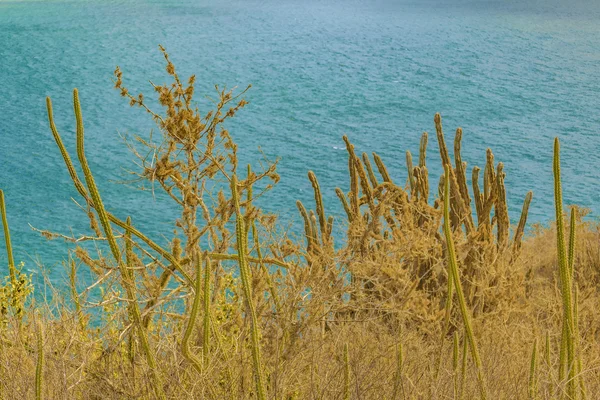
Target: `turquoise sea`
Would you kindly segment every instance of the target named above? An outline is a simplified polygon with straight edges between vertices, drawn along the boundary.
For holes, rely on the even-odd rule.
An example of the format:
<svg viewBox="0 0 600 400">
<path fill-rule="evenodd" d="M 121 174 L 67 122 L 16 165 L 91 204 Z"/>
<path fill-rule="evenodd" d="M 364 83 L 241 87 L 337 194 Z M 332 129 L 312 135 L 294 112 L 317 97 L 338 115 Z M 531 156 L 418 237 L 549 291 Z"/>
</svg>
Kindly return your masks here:
<svg viewBox="0 0 600 400">
<path fill-rule="evenodd" d="M 118 134 L 148 134 L 154 125 L 143 111 L 129 106 L 113 88 L 112 73 L 117 64 L 123 69 L 125 82 L 133 92 L 153 93 L 148 82 L 165 83 L 164 61 L 156 46 L 164 44 L 182 76 L 197 74 L 197 98 L 214 94 L 214 84 L 228 87 L 254 85 L 246 98 L 251 102 L 228 126 L 241 148 L 243 162 L 256 160 L 258 146 L 270 159 L 280 157 L 281 183 L 261 204 L 278 213 L 284 223 L 298 223 L 295 200 L 311 201 L 312 191 L 305 173 L 313 169 L 321 182 L 327 210 L 335 215 L 342 213 L 333 188 L 348 188 L 343 134 L 348 134 L 358 150 L 379 153 L 397 179 L 406 180 L 405 150 L 417 154 L 421 131 L 434 132 L 433 113 L 441 112 L 448 141 L 458 125 L 464 129 L 463 157 L 471 166 L 484 164 L 486 147 L 492 147 L 497 161 L 504 161 L 511 217 L 517 221 L 525 192 L 534 190 L 530 221 L 546 223 L 553 219 L 552 171 L 552 138 L 561 138 L 565 203 L 589 207 L 595 220 L 600 216 L 600 4 L 597 0 L 525 1 L 493 0 L 260 0 L 172 0 L 0 1 L 0 187 L 5 191 L 16 258 L 32 269 L 34 260 L 42 260 L 58 280 L 67 246 L 61 241 L 47 242 L 29 226 L 76 234 L 87 232 L 86 216 L 70 198 L 78 199 L 50 133 L 45 110 L 45 96 L 52 96 L 57 124 L 74 156 L 74 120 L 71 101 L 72 88 L 79 87 L 86 127 L 88 156 L 108 208 L 121 217 L 131 215 L 134 222 L 160 242 L 176 215 L 162 197 L 113 182 L 130 179 L 126 171 L 135 167 Z M 429 167 L 436 182 L 441 171 L 435 134 L 430 136 Z M 6 255 L 1 250 L 0 265 L 6 265 Z"/>
</svg>

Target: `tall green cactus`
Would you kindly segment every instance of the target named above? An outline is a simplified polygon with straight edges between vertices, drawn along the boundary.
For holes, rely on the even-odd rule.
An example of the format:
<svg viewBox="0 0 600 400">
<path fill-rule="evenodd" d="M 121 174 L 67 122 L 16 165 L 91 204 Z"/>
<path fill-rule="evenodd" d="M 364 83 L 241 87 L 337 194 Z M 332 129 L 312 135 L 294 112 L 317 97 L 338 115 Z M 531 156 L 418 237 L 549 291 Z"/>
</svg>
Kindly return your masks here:
<svg viewBox="0 0 600 400">
<path fill-rule="evenodd" d="M 200 309 L 202 288 L 202 258 L 199 257 L 200 259 L 196 261 L 196 283 L 194 289 L 194 295 L 193 302 L 190 314 L 183 336 L 181 343 L 181 349 L 184 356 L 192 365 L 200 375 L 202 372 L 202 364 L 200 359 L 191 351 L 189 343 L 194 329 L 196 325 L 196 319 Z M 203 297 L 209 297 L 206 292 Z M 205 353 L 206 349 L 204 349 Z"/>
<path fill-rule="evenodd" d="M 537 338 L 534 341 L 533 347 L 530 364 L 529 382 L 528 391 L 528 396 L 530 400 L 535 400 L 537 397 Z"/>
<path fill-rule="evenodd" d="M 560 146 L 559 139 L 555 137 L 554 144 L 554 153 L 553 164 L 555 205 L 557 234 L 557 246 L 558 262 L 563 308 L 563 327 L 561 341 L 562 345 L 566 351 L 566 357 L 561 357 L 562 362 L 560 366 L 559 375 L 563 375 L 562 371 L 568 370 L 567 395 L 569 399 L 573 400 L 577 398 L 576 384 L 575 341 L 575 326 L 576 322 L 573 314 L 572 273 L 565 245 L 561 180 L 560 177 Z M 573 242 L 570 246 L 574 246 Z"/>
<path fill-rule="evenodd" d="M 8 263 L 10 278 L 12 284 L 15 285 L 16 283 L 16 269 L 13 256 L 12 247 L 9 228 L 8 223 L 5 203 L 4 192 L 0 189 L 0 212 L 3 226 L 5 241 Z"/>
<path fill-rule="evenodd" d="M 153 353 L 150 347 L 146 331 L 142 327 L 141 315 L 135 294 L 134 284 L 129 276 L 130 272 L 121 258 L 121 254 L 108 217 L 90 168 L 85 155 L 84 140 L 84 127 L 78 93 L 76 88 L 73 93 L 74 108 L 76 120 L 77 153 L 84 175 L 86 184 L 88 189 L 95 209 L 97 213 L 113 255 L 121 271 L 122 279 L 122 283 L 127 293 L 135 323 L 142 346 L 145 353 L 153 380 L 154 390 L 157 397 L 161 399 L 166 399 L 162 386 L 162 383 L 157 371 L 157 368 Z M 131 226 L 128 220 L 127 226 Z"/>
<path fill-rule="evenodd" d="M 481 399 L 486 400 L 487 394 L 480 356 L 474 336 L 469 314 L 466 303 L 459 275 L 458 266 L 450 222 L 450 183 L 451 175 L 450 164 L 445 164 L 444 189 L 444 207 L 443 211 L 444 219 L 444 232 L 447 244 L 448 260 L 448 271 L 449 279 L 452 279 L 459 305 L 465 329 L 466 338 L 469 342 L 472 357 L 476 365 Z"/>
<path fill-rule="evenodd" d="M 36 400 L 43 400 L 43 372 L 44 360 L 43 343 L 44 341 L 43 326 L 40 320 L 37 323 L 38 327 L 37 348 L 37 354 L 36 373 L 35 384 Z"/>
<path fill-rule="evenodd" d="M 247 235 L 244 218 L 241 212 L 237 185 L 238 185 L 236 174 L 231 177 L 231 189 L 236 218 L 236 231 L 237 247 L 240 273 L 246 305 L 251 319 L 251 334 L 253 365 L 258 400 L 266 400 L 266 392 L 261 359 L 259 326 L 255 308 L 253 302 L 251 273 L 248 264 L 247 256 L 248 252 L 246 239 Z"/>
</svg>

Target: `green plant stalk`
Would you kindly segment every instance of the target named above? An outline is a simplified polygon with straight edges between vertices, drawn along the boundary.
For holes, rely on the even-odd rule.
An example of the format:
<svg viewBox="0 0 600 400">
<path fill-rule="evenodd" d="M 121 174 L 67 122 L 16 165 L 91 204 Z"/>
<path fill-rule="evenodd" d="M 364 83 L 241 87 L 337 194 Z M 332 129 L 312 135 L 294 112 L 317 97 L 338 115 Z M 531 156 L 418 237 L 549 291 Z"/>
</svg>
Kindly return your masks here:
<svg viewBox="0 0 600 400">
<path fill-rule="evenodd" d="M 88 188 L 96 210 L 103 228 L 112 253 L 117 263 L 121 265 L 121 255 L 109 221 L 106 214 L 99 192 L 85 156 L 84 139 L 84 128 L 77 88 L 73 93 L 74 109 L 76 118 L 77 146 L 77 154 L 83 171 L 86 184 Z"/>
<path fill-rule="evenodd" d="M 428 170 L 426 166 L 422 166 L 423 167 L 420 167 L 421 171 L 422 189 L 422 198 L 426 204 L 428 203 L 430 187 L 429 189 L 429 175 Z"/>
<path fill-rule="evenodd" d="M 334 218 L 333 216 L 329 216 L 327 220 L 327 234 L 328 238 L 331 238 L 332 232 L 333 230 Z"/>
<path fill-rule="evenodd" d="M 13 288 L 18 287 L 17 276 L 17 268 L 16 270 L 13 254 L 10 233 L 7 216 L 4 192 L 0 189 L 0 213 L 2 221 L 7 255 L 10 281 Z M 17 292 L 11 291 L 11 304 L 18 310 L 16 311 L 18 332 L 20 337 L 22 334 L 22 322 L 23 312 L 22 314 L 23 307 L 22 300 Z"/>
<path fill-rule="evenodd" d="M 587 400 L 587 391 L 584 376 L 582 373 L 583 369 L 581 354 L 582 354 L 579 342 L 579 330 L 578 325 L 575 325 L 574 329 L 576 344 L 575 342 L 576 356 L 576 375 L 578 378 L 578 382 L 580 391 L 579 392 L 582 400 Z M 574 295 L 574 320 L 578 323 L 578 318 L 579 312 L 578 308 L 579 290 L 576 284 L 575 286 Z"/>
<path fill-rule="evenodd" d="M 319 238 L 317 224 L 317 219 L 315 214 L 313 210 L 310 210 L 308 216 L 309 214 L 309 222 L 311 229 L 312 234 L 316 241 L 318 241 L 318 236 Z"/>
<path fill-rule="evenodd" d="M 419 152 L 419 167 L 424 168 L 422 167 L 426 167 L 426 154 L 427 148 L 428 136 L 427 132 L 423 132 L 422 136 L 421 136 Z"/>
<path fill-rule="evenodd" d="M 7 255 L 9 271 L 11 283 L 13 286 L 16 285 L 16 269 L 14 260 L 13 256 L 12 247 L 9 228 L 7 217 L 5 201 L 4 192 L 0 189 L 0 212 L 2 220 Z"/>
<path fill-rule="evenodd" d="M 251 225 L 252 235 L 256 252 L 260 267 L 264 274 L 275 309 L 275 313 L 278 314 L 281 309 L 279 298 L 275 287 L 271 278 L 271 275 L 263 261 L 263 257 L 255 219 L 251 219 Z M 251 207 L 253 196 L 253 190 L 251 185 L 247 190 L 247 207 Z M 251 173 L 251 167 L 252 166 L 248 165 L 248 177 Z M 326 235 L 329 236 L 330 232 Z"/>
<path fill-rule="evenodd" d="M 453 337 L 453 357 L 452 361 L 453 371 L 454 395 L 454 398 L 457 399 L 459 392 L 458 370 L 459 362 L 459 342 L 458 333 L 459 332 L 455 331 Z"/>
<path fill-rule="evenodd" d="M 76 266 L 74 260 L 70 259 L 69 262 L 70 267 L 70 271 L 69 275 L 71 292 L 73 301 L 75 305 L 75 310 L 82 334 L 86 329 L 86 325 L 83 316 L 83 314 L 80 302 L 79 294 L 77 290 L 76 283 L 77 279 L 76 274 Z"/>
<path fill-rule="evenodd" d="M 296 204 L 299 211 L 304 221 L 305 235 L 307 243 L 307 250 L 310 251 L 314 247 L 314 243 L 316 239 L 315 235 L 316 235 L 312 228 L 309 216 L 303 204 L 300 200 L 297 200 Z"/>
<path fill-rule="evenodd" d="M 497 233 L 497 243 L 499 247 L 504 247 L 508 245 L 510 223 L 508 215 L 508 210 L 506 198 L 506 193 L 504 181 L 503 165 L 500 161 L 497 166 L 496 185 L 498 192 L 495 205 L 495 210 Z"/>
<path fill-rule="evenodd" d="M 386 167 L 381 158 L 377 153 L 373 152 L 372 155 L 377 167 L 380 174 L 381 175 L 384 182 L 393 183 L 393 182 Z"/>
<path fill-rule="evenodd" d="M 231 391 L 230 396 L 231 400 L 235 400 L 238 398 L 237 393 L 238 387 L 234 378 L 233 377 L 233 373 L 231 367 L 231 358 L 229 354 L 224 350 L 223 344 L 221 338 L 221 332 L 219 331 L 217 323 L 214 321 L 214 317 L 212 314 L 210 317 L 210 328 L 212 332 L 213 336 L 216 340 L 217 349 L 221 354 L 225 361 L 225 370 L 229 383 L 229 387 Z"/>
<path fill-rule="evenodd" d="M 209 366 L 210 344 L 210 320 L 211 316 L 210 309 L 210 285 L 211 263 L 207 256 L 205 259 L 204 280 L 204 287 L 203 294 L 204 306 L 203 313 L 204 311 L 203 320 L 203 361 L 205 366 Z"/>
<path fill-rule="evenodd" d="M 528 394 L 530 400 L 535 400 L 537 397 L 537 339 L 535 339 L 534 342 L 531 358 L 530 366 Z"/>
<path fill-rule="evenodd" d="M 551 352 L 549 332 L 547 330 L 545 340 L 545 347 L 544 354 L 547 368 L 548 378 L 548 389 L 549 397 L 552 398 L 554 394 L 553 392 L 552 377 Z"/>
<path fill-rule="evenodd" d="M 567 327 L 566 322 L 563 318 L 561 332 L 560 346 L 559 353 L 559 383 L 564 381 L 567 368 L 566 369 L 567 360 L 566 362 L 567 356 Z"/>
<path fill-rule="evenodd" d="M 521 247 L 522 238 L 524 234 L 525 227 L 528 215 L 528 210 L 533 196 L 533 192 L 529 191 L 526 195 L 522 208 L 520 219 L 518 225 L 513 241 L 513 254 L 517 255 L 517 254 Z"/>
<path fill-rule="evenodd" d="M 43 378 L 44 360 L 43 343 L 44 339 L 43 328 L 42 324 L 39 320 L 37 324 L 38 325 L 37 352 L 36 374 L 35 383 L 36 396 L 36 400 L 41 400 L 44 398 L 43 393 Z"/>
<path fill-rule="evenodd" d="M 445 167 L 444 204 L 444 232 L 447 244 L 449 264 L 449 275 L 452 279 L 458 300 L 467 338 L 469 342 L 472 356 L 477 369 L 477 375 L 481 399 L 487 399 L 487 392 L 482 369 L 482 365 L 477 346 L 475 341 L 470 319 L 467 308 L 462 285 L 460 281 L 456 256 L 450 225 L 450 169 L 450 165 L 446 163 Z"/>
<path fill-rule="evenodd" d="M 354 160 L 356 172 L 358 176 L 358 181 L 364 196 L 365 196 L 370 209 L 373 211 L 375 206 L 373 196 L 373 191 L 362 163 L 359 158 L 355 155 Z"/>
<path fill-rule="evenodd" d="M 480 189 L 479 182 L 479 176 L 480 168 L 476 166 L 472 168 L 472 186 L 477 217 L 477 226 L 480 226 L 482 224 L 483 216 L 482 218 L 483 208 L 483 196 Z"/>
<path fill-rule="evenodd" d="M 576 398 L 574 343 L 574 329 L 575 323 L 573 315 L 572 292 L 571 272 L 568 263 L 565 247 L 564 228 L 562 198 L 562 192 L 560 176 L 560 146 L 558 138 L 555 138 L 554 145 L 554 157 L 553 162 L 554 184 L 555 203 L 557 234 L 557 248 L 559 269 L 563 310 L 563 318 L 565 322 L 565 326 L 563 332 L 566 348 L 566 365 L 564 366 L 568 371 L 567 394 L 570 399 Z"/>
<path fill-rule="evenodd" d="M 576 211 L 574 207 L 571 208 L 570 217 L 569 242 L 568 253 L 568 267 L 570 275 L 571 282 L 573 285 L 574 275 L 574 257 L 575 251 L 576 229 Z"/>
<path fill-rule="evenodd" d="M 461 387 L 460 392 L 459 399 L 463 399 L 465 390 L 466 380 L 467 359 L 468 357 L 468 341 L 466 337 L 463 337 L 462 361 L 461 364 Z"/>
<path fill-rule="evenodd" d="M 251 331 L 252 350 L 254 373 L 258 400 L 266 400 L 266 394 L 260 350 L 260 335 L 257 316 L 253 301 L 250 271 L 248 264 L 246 242 L 246 231 L 243 216 L 241 212 L 237 184 L 237 178 L 235 174 L 231 177 L 231 189 L 236 218 L 236 229 L 237 247 L 241 279 L 247 308 L 250 315 L 252 324 Z"/>
<path fill-rule="evenodd" d="M 394 400 L 398 398 L 399 391 L 404 392 L 402 376 L 403 358 L 403 349 L 402 342 L 399 340 L 396 346 L 396 368 L 392 398 Z"/>
<path fill-rule="evenodd" d="M 123 277 L 124 283 L 127 279 L 127 285 L 132 285 L 133 294 L 136 296 L 135 291 L 135 278 L 133 262 L 133 253 L 131 233 L 125 230 L 125 260 L 126 264 L 124 270 L 121 271 L 125 273 Z M 138 328 L 135 321 L 133 305 L 129 303 L 128 307 L 129 315 L 132 325 L 132 329 L 128 336 L 128 344 L 127 348 L 129 361 L 130 361 L 134 375 L 135 373 L 135 354 L 136 350 L 135 341 L 135 335 Z M 129 216 L 126 221 L 128 225 L 131 225 L 131 219 Z"/>
<path fill-rule="evenodd" d="M 587 397 L 587 392 L 585 386 L 585 381 L 582 372 L 582 365 L 579 330 L 578 323 L 579 320 L 578 315 L 578 288 L 576 284 L 572 283 L 574 287 L 573 309 L 574 327 L 574 345 L 576 369 L 575 373 L 579 385 L 581 398 L 585 400 Z M 572 282 L 574 282 L 574 267 L 576 236 L 576 208 L 572 206 L 570 214 L 569 248 L 568 251 L 568 264 Z"/>
<path fill-rule="evenodd" d="M 196 371 L 200 374 L 202 373 L 202 362 L 190 349 L 190 340 L 196 324 L 197 316 L 200 309 L 202 288 L 202 259 L 200 256 L 196 263 L 196 277 L 194 291 L 194 297 L 191 312 L 182 338 L 181 345 L 182 353 L 186 359 L 190 362 Z M 205 292 L 204 297 L 208 297 Z M 204 353 L 205 349 L 203 349 Z"/>
<path fill-rule="evenodd" d="M 345 343 L 344 346 L 343 350 L 344 368 L 344 397 L 343 395 L 344 400 L 349 400 L 350 398 L 350 375 L 349 354 L 348 343 Z"/>
<path fill-rule="evenodd" d="M 369 159 L 368 154 L 363 152 L 362 155 L 363 165 L 364 163 L 371 184 L 373 188 L 376 188 L 379 184 L 375 175 L 371 164 Z"/>
<path fill-rule="evenodd" d="M 354 146 L 350 142 L 347 136 L 343 135 L 343 139 L 345 143 L 349 158 L 348 159 L 348 164 L 350 179 L 350 192 L 349 194 L 350 204 L 353 216 L 353 221 L 360 217 L 359 190 L 359 185 L 355 160 Z M 374 160 L 377 162 L 377 159 Z"/>
<path fill-rule="evenodd" d="M 126 242 L 125 247 L 125 264 L 119 262 L 119 267 L 123 278 L 122 283 L 125 288 L 129 300 L 130 314 L 133 320 L 134 326 L 136 330 L 150 370 L 150 374 L 153 380 L 154 392 L 159 399 L 166 399 L 163 389 L 162 382 L 157 370 L 157 366 L 154 355 L 150 346 L 147 334 L 146 329 L 143 325 L 141 314 L 137 300 L 135 277 L 132 258 L 133 254 L 131 234 L 129 231 L 126 231 L 125 238 Z M 131 219 L 129 216 L 126 221 L 127 226 L 131 226 Z M 133 345 L 131 338 L 129 342 Z"/>
<path fill-rule="evenodd" d="M 413 171 L 413 165 L 412 156 L 410 152 L 411 151 L 406 151 L 406 162 L 408 174 L 408 179 L 410 187 L 411 193 L 414 197 L 416 195 L 415 190 L 415 179 Z"/>
<path fill-rule="evenodd" d="M 112 253 L 121 271 L 123 278 L 123 285 L 125 288 L 131 305 L 135 323 L 138 329 L 138 333 L 147 358 L 153 380 L 154 388 L 156 396 L 161 399 L 167 399 L 163 391 L 162 384 L 157 372 L 156 363 L 148 342 L 148 339 L 145 332 L 141 327 L 141 316 L 135 295 L 134 290 L 128 277 L 129 273 L 125 265 L 122 263 L 120 251 L 115 238 L 92 173 L 85 156 L 84 139 L 84 128 L 80 104 L 77 89 L 74 89 L 73 96 L 75 116 L 76 118 L 77 153 L 84 175 L 85 181 L 108 242 Z"/>
<path fill-rule="evenodd" d="M 196 277 L 194 289 L 194 297 L 189 319 L 183 334 L 181 345 L 181 350 L 183 355 L 192 365 L 198 374 L 202 374 L 202 362 L 204 362 L 206 367 L 208 364 L 209 334 L 206 333 L 207 328 L 209 331 L 212 320 L 210 313 L 205 310 L 204 321 L 203 360 L 201 360 L 191 351 L 190 344 L 190 340 L 195 327 L 198 314 L 200 309 L 201 297 L 203 286 L 202 261 L 203 257 L 206 261 L 204 280 L 204 289 L 206 289 L 206 282 L 209 282 L 210 268 L 209 270 L 210 261 L 207 257 L 206 252 L 200 256 L 195 264 L 196 268 Z M 217 398 L 213 385 L 209 382 L 207 386 L 211 398 Z M 208 290 L 204 292 L 204 306 L 210 305 Z"/>
<path fill-rule="evenodd" d="M 445 308 L 444 324 L 441 333 L 439 350 L 437 356 L 436 368 L 434 377 L 436 384 L 439 376 L 439 372 L 441 368 L 442 356 L 444 345 L 444 341 L 449 325 L 453 299 L 453 280 L 450 275 L 450 271 L 448 271 L 448 277 L 447 292 Z"/>
<path fill-rule="evenodd" d="M 468 212 L 467 207 L 461 195 L 456 175 L 452 167 L 444 137 L 440 113 L 435 113 L 434 120 L 439 147 L 440 155 L 444 168 L 448 165 L 449 173 L 448 171 L 450 189 L 453 195 L 453 203 L 456 207 L 457 226 L 453 228 L 457 228 L 462 224 L 464 224 L 468 235 L 472 232 L 474 227 L 471 223 L 471 219 L 467 217 Z M 453 205 L 453 211 L 455 210 Z"/>
<path fill-rule="evenodd" d="M 320 186 L 317 179 L 315 174 L 311 171 L 308 171 L 308 176 L 313 188 L 319 225 L 320 226 L 321 238 L 323 244 L 327 243 L 329 239 L 327 236 L 327 221 L 325 217 L 324 208 L 322 200 L 322 195 L 320 190 Z"/>
<path fill-rule="evenodd" d="M 347 218 L 350 223 L 353 221 L 353 217 L 354 217 L 347 200 L 345 195 L 341 189 L 339 188 L 335 188 L 336 195 L 337 195 L 341 202 L 345 212 L 346 212 Z"/>
<path fill-rule="evenodd" d="M 474 224 L 471 207 L 471 200 L 469 196 L 466 177 L 466 163 L 462 161 L 461 152 L 462 128 L 457 128 L 455 136 L 454 144 L 455 174 L 459 190 L 459 194 L 463 199 L 465 207 L 465 213 L 470 225 L 474 227 Z"/>
<path fill-rule="evenodd" d="M 425 183 L 423 179 L 423 172 L 421 167 L 417 166 L 413 168 L 413 172 L 415 183 L 415 195 L 417 198 L 421 197 L 421 200 L 425 200 Z"/>
<path fill-rule="evenodd" d="M 494 160 L 494 156 L 491 149 L 489 147 L 486 151 L 486 165 L 484 169 L 484 196 L 487 200 L 491 195 L 492 191 L 492 187 L 496 185 L 494 183 L 496 180 L 495 173 Z"/>
</svg>

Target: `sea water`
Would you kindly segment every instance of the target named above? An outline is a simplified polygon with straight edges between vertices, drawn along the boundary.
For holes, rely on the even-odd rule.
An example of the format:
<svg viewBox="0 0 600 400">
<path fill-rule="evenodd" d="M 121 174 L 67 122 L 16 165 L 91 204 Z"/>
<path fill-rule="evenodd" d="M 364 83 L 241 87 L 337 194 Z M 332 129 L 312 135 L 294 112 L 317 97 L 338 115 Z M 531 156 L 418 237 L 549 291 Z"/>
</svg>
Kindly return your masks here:
<svg viewBox="0 0 600 400">
<path fill-rule="evenodd" d="M 249 103 L 227 126 L 240 147 L 241 165 L 251 161 L 256 171 L 261 154 L 272 160 L 279 158 L 280 184 L 259 202 L 265 209 L 279 214 L 282 224 L 300 228 L 295 200 L 312 205 L 312 190 L 306 171 L 313 170 L 320 181 L 327 213 L 336 216 L 340 228 L 344 217 L 333 188 L 348 190 L 347 159 L 341 135 L 347 134 L 359 152 L 376 152 L 383 158 L 396 182 L 406 183 L 405 151 L 410 149 L 416 160 L 421 132 L 430 131 L 428 159 L 433 194 L 441 171 L 433 118 L 440 111 L 450 149 L 456 127 L 463 127 L 463 157 L 470 171 L 474 165 L 484 166 L 486 147 L 492 147 L 496 161 L 504 162 L 511 221 L 517 222 L 525 193 L 534 190 L 529 221 L 547 223 L 553 220 L 552 145 L 554 136 L 561 138 L 564 202 L 592 209 L 591 219 L 600 216 L 600 3 L 596 1 L 372 0 L 250 0 L 236 1 L 174 0 L 0 1 L 0 188 L 5 192 L 15 257 L 32 268 L 35 261 L 44 263 L 52 279 L 60 279 L 68 247 L 62 240 L 48 241 L 30 227 L 77 236 L 90 233 L 85 213 L 48 128 L 44 97 L 52 96 L 56 122 L 71 155 L 76 160 L 72 88 L 79 88 L 86 130 L 86 151 L 107 208 L 123 219 L 130 214 L 135 224 L 162 245 L 171 233 L 178 210 L 163 196 L 118 183 L 132 181 L 129 171 L 138 171 L 121 136 L 148 135 L 155 126 L 143 109 L 131 108 L 113 87 L 113 71 L 118 64 L 131 91 L 154 96 L 149 80 L 160 85 L 168 81 L 158 44 L 164 45 L 183 78 L 196 73 L 198 106 L 206 112 L 215 96 L 214 85 L 243 88 L 253 84 L 246 97 Z M 0 252 L 0 272 L 7 267 L 3 243 Z"/>
</svg>

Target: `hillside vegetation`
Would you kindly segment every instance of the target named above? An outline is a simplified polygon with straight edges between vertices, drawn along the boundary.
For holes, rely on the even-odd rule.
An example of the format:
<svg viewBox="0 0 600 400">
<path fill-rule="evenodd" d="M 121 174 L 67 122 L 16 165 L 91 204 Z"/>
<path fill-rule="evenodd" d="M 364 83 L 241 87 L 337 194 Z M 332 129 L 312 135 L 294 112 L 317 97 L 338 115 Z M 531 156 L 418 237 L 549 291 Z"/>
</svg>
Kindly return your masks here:
<svg viewBox="0 0 600 400">
<path fill-rule="evenodd" d="M 549 227 L 536 226 L 525 236 L 531 192 L 525 196 L 518 226 L 510 226 L 503 167 L 488 148 L 484 167 L 468 171 L 461 157 L 462 129 L 456 129 L 451 160 L 439 113 L 433 120 L 444 173 L 438 180 L 428 174 L 428 133 L 423 133 L 418 157 L 405 153 L 409 179 L 404 183 L 389 174 L 381 157 L 355 148 L 347 137 L 349 191 L 321 187 L 315 173 L 306 171 L 314 191 L 313 204 L 296 203 L 305 230 L 293 233 L 279 228 L 277 217 L 262 210 L 255 201 L 268 202 L 270 189 L 279 181 L 275 163 L 257 155 L 258 171 L 238 164 L 240 149 L 224 124 L 247 104 L 241 93 L 218 89 L 212 110 L 200 110 L 193 100 L 195 77 L 183 81 L 162 46 L 170 84 L 152 86 L 163 110 L 152 110 L 143 96 L 128 92 L 120 68 L 115 70 L 115 87 L 126 100 L 153 119 L 160 134 L 134 137 L 127 143 L 139 167 L 138 178 L 165 192 L 179 214 L 168 241 L 136 228 L 136 214 L 124 219 L 108 212 L 86 159 L 83 118 L 77 89 L 73 92 L 78 154 L 69 154 L 54 123 L 51 99 L 47 99 L 49 126 L 78 194 L 83 218 L 89 218 L 89 231 L 78 236 L 43 231 L 45 237 L 73 242 L 64 262 L 71 289 L 58 291 L 44 303 L 34 296 L 31 280 L 13 260 L 9 231 L 10 209 L 0 190 L 0 204 L 10 271 L 0 290 L 0 399 L 16 399 L 594 399 L 600 391 L 600 292 L 600 232 L 597 225 L 583 219 L 586 210 L 575 207 L 563 211 L 558 138 L 554 144 L 554 167 L 556 222 Z M 334 220 L 321 192 L 335 190 L 348 219 Z M 334 224 L 347 230 L 343 238 L 332 235 Z M 576 190 L 575 182 L 565 182 L 564 190 Z"/>
</svg>

